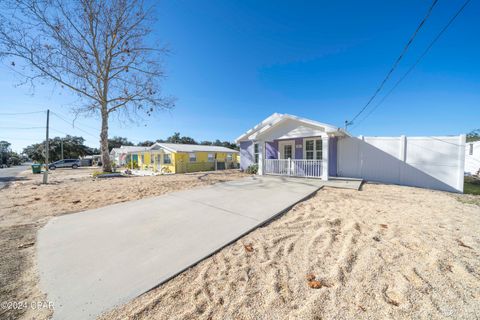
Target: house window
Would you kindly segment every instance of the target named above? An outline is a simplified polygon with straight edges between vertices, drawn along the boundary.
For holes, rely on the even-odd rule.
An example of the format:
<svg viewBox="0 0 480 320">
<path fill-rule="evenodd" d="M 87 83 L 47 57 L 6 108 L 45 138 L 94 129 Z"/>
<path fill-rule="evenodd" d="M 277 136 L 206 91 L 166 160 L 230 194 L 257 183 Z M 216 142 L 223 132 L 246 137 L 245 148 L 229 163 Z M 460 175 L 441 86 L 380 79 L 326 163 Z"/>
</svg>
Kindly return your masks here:
<svg viewBox="0 0 480 320">
<path fill-rule="evenodd" d="M 322 160 L 323 157 L 322 152 L 322 140 L 320 139 L 307 139 L 309 140 L 305 140 L 305 158 L 311 160 Z"/>
<path fill-rule="evenodd" d="M 291 159 L 292 157 L 292 145 L 290 144 L 283 146 L 284 150 L 284 158 L 287 159 Z"/>
<path fill-rule="evenodd" d="M 258 149 L 259 151 L 259 147 L 258 143 L 255 143 L 253 146 L 253 154 L 255 158 L 255 163 L 258 163 L 258 158 L 259 154 Z"/>
<path fill-rule="evenodd" d="M 469 146 L 469 155 L 473 155 L 473 143 L 470 143 Z"/>
<path fill-rule="evenodd" d="M 319 139 L 315 141 L 315 146 L 316 158 L 317 160 L 321 160 L 323 158 L 322 155 L 322 141 L 323 140 Z"/>
<path fill-rule="evenodd" d="M 213 153 L 209 153 L 208 156 L 208 160 L 209 162 L 213 162 L 215 159 L 215 155 Z"/>
<path fill-rule="evenodd" d="M 194 162 L 198 161 L 196 159 L 196 153 L 189 153 L 189 160 L 190 162 Z"/>
<path fill-rule="evenodd" d="M 153 164 L 155 163 L 155 156 L 152 152 L 150 155 L 150 163 Z"/>
<path fill-rule="evenodd" d="M 164 164 L 171 164 L 171 155 L 169 154 L 164 154 Z"/>
<path fill-rule="evenodd" d="M 141 164 L 144 164 L 145 163 L 144 158 L 144 154 L 141 154 Z"/>
<path fill-rule="evenodd" d="M 228 153 L 226 158 L 228 162 L 229 161 L 232 161 L 233 159 L 233 155 L 230 153 Z"/>
</svg>

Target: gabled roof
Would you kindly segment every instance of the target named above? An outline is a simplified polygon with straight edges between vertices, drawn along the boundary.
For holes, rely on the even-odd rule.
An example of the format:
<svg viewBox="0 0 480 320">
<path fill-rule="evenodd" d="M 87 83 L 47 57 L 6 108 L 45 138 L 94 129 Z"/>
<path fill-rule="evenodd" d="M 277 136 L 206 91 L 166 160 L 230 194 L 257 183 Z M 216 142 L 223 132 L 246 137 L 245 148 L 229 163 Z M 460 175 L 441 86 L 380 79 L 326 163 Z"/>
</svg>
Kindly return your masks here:
<svg viewBox="0 0 480 320">
<path fill-rule="evenodd" d="M 308 119 L 288 114 L 284 114 L 274 113 L 251 129 L 246 132 L 240 136 L 234 141 L 238 142 L 244 140 L 254 140 L 255 137 L 268 131 L 280 124 L 288 120 L 292 120 L 299 123 L 299 125 L 306 125 L 324 130 L 324 132 L 337 135 L 346 135 L 345 131 L 335 126 Z"/>
<path fill-rule="evenodd" d="M 189 144 L 162 143 L 156 143 L 150 148 L 152 149 L 160 147 L 165 149 L 171 152 L 216 152 L 235 153 L 239 152 L 236 150 L 220 146 L 203 145 Z"/>
<path fill-rule="evenodd" d="M 121 153 L 137 152 L 142 151 L 146 151 L 150 149 L 150 147 L 132 146 L 122 146 L 119 148 L 113 148 L 110 153 L 110 154 Z"/>
</svg>

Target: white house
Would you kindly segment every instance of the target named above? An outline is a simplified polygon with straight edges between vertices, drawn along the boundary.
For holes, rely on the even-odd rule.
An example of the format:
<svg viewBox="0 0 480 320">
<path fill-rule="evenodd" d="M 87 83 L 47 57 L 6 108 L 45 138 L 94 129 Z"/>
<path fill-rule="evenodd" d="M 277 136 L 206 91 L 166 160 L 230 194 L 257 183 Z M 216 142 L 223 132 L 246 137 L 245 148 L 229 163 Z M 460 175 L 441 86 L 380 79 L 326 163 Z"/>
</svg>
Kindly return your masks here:
<svg viewBox="0 0 480 320">
<path fill-rule="evenodd" d="M 473 142 L 466 142 L 465 159 L 465 173 L 469 175 L 480 175 L 480 141 L 477 141 Z"/>
<path fill-rule="evenodd" d="M 236 142 L 240 145 L 240 167 L 244 170 L 253 165 L 258 165 L 258 175 L 277 175 L 318 178 L 327 180 L 331 177 L 349 177 L 394 184 L 413 186 L 457 192 L 463 192 L 463 184 L 465 157 L 465 135 L 436 137 L 353 137 L 342 129 L 331 125 L 287 114 L 275 113 L 258 124 L 237 138 Z"/>
<path fill-rule="evenodd" d="M 330 167 L 331 175 L 335 175 L 336 169 L 336 151 L 337 137 L 342 137 L 347 135 L 344 131 L 334 126 L 291 115 L 275 113 L 236 139 L 236 142 L 240 144 L 241 169 L 245 169 L 252 164 L 258 164 L 258 171 L 259 175 L 266 174 L 289 175 L 309 177 L 321 177 L 328 181 Z"/>
<path fill-rule="evenodd" d="M 139 152 L 146 151 L 150 148 L 148 147 L 134 146 L 122 146 L 119 148 L 113 148 L 110 152 L 110 159 L 115 162 L 118 166 L 122 166 L 126 164 L 128 161 L 128 155 L 133 152 Z"/>
</svg>

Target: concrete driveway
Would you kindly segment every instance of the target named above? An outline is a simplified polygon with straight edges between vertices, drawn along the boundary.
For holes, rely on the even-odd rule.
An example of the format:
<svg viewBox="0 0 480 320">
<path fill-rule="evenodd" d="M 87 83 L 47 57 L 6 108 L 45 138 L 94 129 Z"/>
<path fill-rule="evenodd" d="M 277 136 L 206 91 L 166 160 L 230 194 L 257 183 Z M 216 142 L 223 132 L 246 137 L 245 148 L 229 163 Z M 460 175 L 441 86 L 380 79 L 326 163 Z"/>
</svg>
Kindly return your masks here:
<svg viewBox="0 0 480 320">
<path fill-rule="evenodd" d="M 48 294 L 48 300 L 55 303 L 54 319 L 92 319 L 102 313 L 143 293 L 174 276 L 264 223 L 316 191 L 322 186 L 322 181 L 318 180 L 272 177 L 250 177 L 243 179 L 136 201 L 128 202 L 55 218 L 39 231 L 37 242 L 41 288 Z"/>
</svg>

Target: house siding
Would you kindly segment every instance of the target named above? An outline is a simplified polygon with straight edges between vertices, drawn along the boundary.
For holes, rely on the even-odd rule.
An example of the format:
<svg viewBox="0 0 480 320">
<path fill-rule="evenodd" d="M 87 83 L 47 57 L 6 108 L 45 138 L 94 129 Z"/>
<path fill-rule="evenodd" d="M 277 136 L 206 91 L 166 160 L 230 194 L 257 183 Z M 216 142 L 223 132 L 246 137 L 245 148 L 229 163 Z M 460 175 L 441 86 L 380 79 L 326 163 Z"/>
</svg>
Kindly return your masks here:
<svg viewBox="0 0 480 320">
<path fill-rule="evenodd" d="M 252 141 L 243 141 L 241 142 L 240 143 L 240 167 L 242 170 L 246 170 L 250 165 L 254 164 L 253 143 Z"/>
<path fill-rule="evenodd" d="M 328 162 L 329 172 L 329 176 L 337 177 L 337 148 L 338 138 L 336 137 L 332 137 L 330 138 L 329 139 L 329 157 Z"/>
<path fill-rule="evenodd" d="M 295 159 L 303 159 L 303 138 L 296 138 L 295 141 Z M 302 146 L 299 148 L 297 148 L 298 145 Z"/>
<path fill-rule="evenodd" d="M 278 141 L 275 141 L 271 142 L 266 142 L 266 159 L 277 159 L 278 157 Z"/>
</svg>

